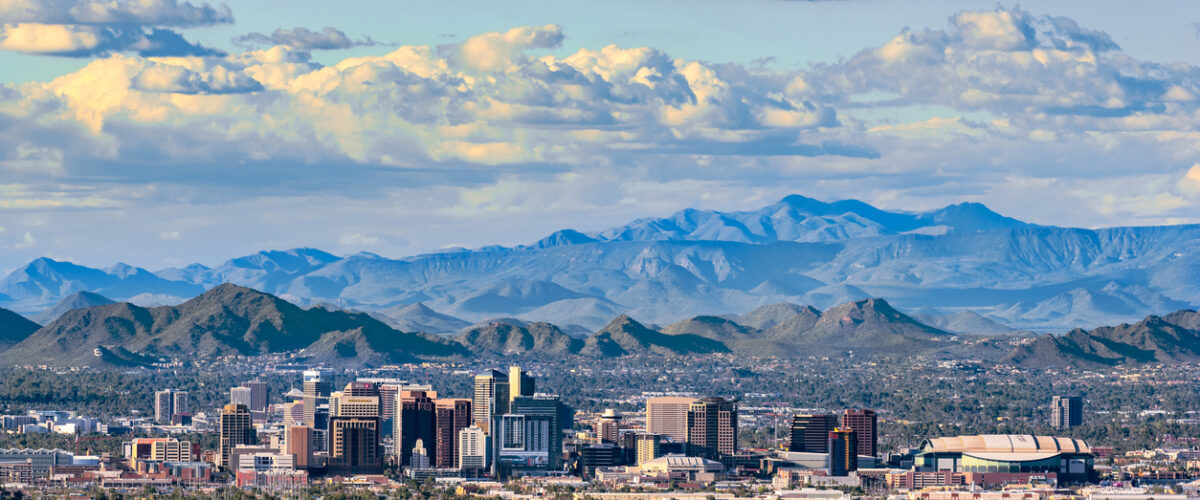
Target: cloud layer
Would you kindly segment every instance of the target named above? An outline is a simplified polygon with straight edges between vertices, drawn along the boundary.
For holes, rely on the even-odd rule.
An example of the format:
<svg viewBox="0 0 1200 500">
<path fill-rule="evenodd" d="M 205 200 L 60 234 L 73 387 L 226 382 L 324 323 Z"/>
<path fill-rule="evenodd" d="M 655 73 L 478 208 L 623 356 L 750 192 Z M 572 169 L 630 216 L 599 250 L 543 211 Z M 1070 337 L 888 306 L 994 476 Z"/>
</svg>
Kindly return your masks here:
<svg viewBox="0 0 1200 500">
<path fill-rule="evenodd" d="M 186 244 L 205 227 L 235 225 L 258 246 L 299 244 L 361 246 L 394 254 L 452 243 L 516 243 L 560 225 L 597 226 L 689 205 L 749 207 L 793 191 L 825 198 L 856 197 L 886 206 L 917 209 L 966 200 L 984 201 L 1008 214 L 1044 223 L 1092 225 L 1189 221 L 1200 203 L 1194 166 L 1200 159 L 1200 68 L 1134 59 L 1106 35 L 1063 17 L 1040 16 L 1016 9 L 956 13 L 942 29 L 906 30 L 843 61 L 788 71 L 678 58 L 652 47 L 597 46 L 563 53 L 564 31 L 554 24 L 476 35 L 454 45 L 401 46 L 382 55 L 347 58 L 327 67 L 313 62 L 307 52 L 375 42 L 352 40 L 336 28 L 280 30 L 239 39 L 262 49 L 219 55 L 178 38 L 195 50 L 153 48 L 162 26 L 197 26 L 231 21 L 228 8 L 147 0 L 134 7 L 63 1 L 41 11 L 0 6 L 1 49 L 69 55 L 111 54 L 50 82 L 0 87 L 0 169 L 11 184 L 0 190 L 0 208 L 30 216 L 30 225 L 9 224 L 0 246 L 69 210 L 91 207 L 155 220 L 144 228 L 153 245 Z M 119 26 L 146 40 L 105 41 Z M 20 32 L 31 23 L 54 34 Z M 268 220 L 281 228 L 258 232 Z M 239 221 L 252 206 L 256 217 Z"/>
<path fill-rule="evenodd" d="M 237 46 L 249 49 L 265 46 L 282 45 L 301 50 L 328 50 L 345 49 L 360 46 L 370 46 L 383 45 L 369 37 L 359 40 L 353 40 L 340 30 L 332 27 L 326 27 L 319 32 L 302 27 L 291 29 L 276 28 L 270 35 L 254 32 L 236 38 L 232 41 Z"/>
<path fill-rule="evenodd" d="M 233 22 L 232 13 L 227 6 L 214 7 L 208 4 L 196 5 L 175 0 L 102 1 L 96 0 L 7 0 L 0 3 L 0 49 L 25 53 L 69 57 L 91 57 L 120 52 L 133 52 L 145 57 L 166 56 L 215 56 L 223 53 L 187 41 L 178 33 L 165 27 L 198 27 Z"/>
</svg>

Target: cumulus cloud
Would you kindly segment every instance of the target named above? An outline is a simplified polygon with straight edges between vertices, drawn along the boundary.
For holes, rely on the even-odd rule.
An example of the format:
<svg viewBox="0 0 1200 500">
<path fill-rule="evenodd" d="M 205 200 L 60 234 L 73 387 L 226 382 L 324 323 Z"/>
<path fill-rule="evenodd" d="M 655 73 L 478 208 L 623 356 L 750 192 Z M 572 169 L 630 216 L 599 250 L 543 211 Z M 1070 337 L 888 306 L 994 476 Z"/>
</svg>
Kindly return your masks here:
<svg viewBox="0 0 1200 500">
<path fill-rule="evenodd" d="M 153 63 L 145 64 L 131 81 L 131 88 L 142 91 L 187 94 L 216 94 L 254 92 L 262 90 L 264 86 L 239 69 L 232 69 L 222 64 L 214 64 L 210 61 L 200 60 L 194 62 L 200 66 L 195 71 L 184 65 L 161 63 Z"/>
<path fill-rule="evenodd" d="M 191 56 L 222 55 L 223 52 L 190 42 L 172 30 L 132 26 L 62 25 L 33 23 L 0 24 L 0 49 L 32 54 L 71 57 L 91 57 L 105 55 L 116 52 L 132 52 L 145 57 L 166 56 Z"/>
<path fill-rule="evenodd" d="M 233 22 L 232 13 L 227 6 L 213 7 L 207 4 L 198 5 L 172 0 L 106 1 L 88 0 L 10 0 L 0 3 L 0 49 L 33 54 L 73 57 L 92 57 L 117 52 L 132 52 L 146 57 L 161 56 L 218 55 L 223 53 L 188 41 L 178 33 L 165 27 L 185 27 L 206 26 Z"/>
<path fill-rule="evenodd" d="M 234 54 L 155 58 L 115 53 L 50 82 L 0 87 L 0 172 L 21 185 L 19 192 L 0 193 L 0 209 L 27 210 L 101 206 L 116 211 L 168 206 L 187 213 L 188 204 L 251 206 L 279 221 L 319 220 L 329 246 L 390 246 L 395 219 L 455 220 L 463 232 L 446 234 L 440 243 L 514 237 L 506 225 L 462 223 L 483 218 L 519 217 L 535 234 L 608 206 L 610 222 L 693 204 L 736 208 L 798 191 L 827 198 L 854 197 L 897 208 L 922 209 L 971 197 L 1012 215 L 1051 224 L 1153 223 L 1195 214 L 1194 165 L 1200 157 L 1200 68 L 1182 63 L 1162 64 L 1132 58 L 1107 36 L 1066 18 L 1036 15 L 1015 8 L 957 13 L 938 29 L 906 30 L 843 61 L 790 70 L 681 58 L 654 47 L 605 46 L 563 50 L 564 31 L 555 24 L 473 35 L 460 43 L 398 47 L 387 54 L 349 57 L 326 67 L 311 60 L 308 50 L 345 44 L 342 33 L 287 30 L 260 40 L 271 47 Z M 55 43 L 63 52 L 94 43 L 65 36 Z M 1163 194 L 1138 197 L 1113 193 L 1125 185 Z M 351 229 L 337 223 L 338 214 L 364 221 Z M 1095 204 L 1102 192 L 1111 195 L 1099 220 Z M 63 188 L 63 179 L 88 179 L 72 190 Z M 243 212 L 225 214 L 224 223 L 237 224 Z M 184 227 L 191 242 L 203 239 L 196 229 Z M 1048 211 L 1044 207 L 1066 204 L 1074 208 Z M 446 229 L 430 221 L 431 234 Z M 25 230 L 9 223 L 10 235 Z"/>
<path fill-rule="evenodd" d="M 374 46 L 383 44 L 368 37 L 358 40 L 353 40 L 343 32 L 333 27 L 326 27 L 319 32 L 302 27 L 291 29 L 277 29 L 269 35 L 255 32 L 240 36 L 231 40 L 234 45 L 245 48 L 275 45 L 282 45 L 301 50 L 328 50 L 345 49 L 360 46 Z"/>
</svg>

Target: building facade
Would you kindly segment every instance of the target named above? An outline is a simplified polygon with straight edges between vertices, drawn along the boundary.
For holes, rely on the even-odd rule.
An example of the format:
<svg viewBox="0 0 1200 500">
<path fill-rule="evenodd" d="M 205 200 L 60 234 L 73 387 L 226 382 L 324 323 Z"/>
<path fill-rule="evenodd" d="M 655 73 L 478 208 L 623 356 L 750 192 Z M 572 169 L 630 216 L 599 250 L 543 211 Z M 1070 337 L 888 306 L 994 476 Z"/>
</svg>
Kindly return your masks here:
<svg viewBox="0 0 1200 500">
<path fill-rule="evenodd" d="M 716 460 L 723 456 L 735 454 L 737 447 L 737 403 L 719 398 L 709 397 L 693 402 L 689 407 L 687 415 L 688 448 L 690 454 Z"/>
<path fill-rule="evenodd" d="M 429 445 L 436 442 L 435 432 L 436 420 L 435 403 L 429 392 L 418 390 L 405 390 L 400 392 L 397 401 L 397 414 L 393 436 L 395 444 L 395 451 L 398 455 L 398 462 L 403 466 L 411 466 L 411 452 L 418 438 Z"/>
<path fill-rule="evenodd" d="M 456 451 L 456 441 L 461 430 L 471 425 L 473 417 L 472 406 L 472 401 L 465 399 L 439 399 L 434 401 L 435 407 L 434 423 L 435 423 L 433 447 L 433 466 L 437 468 L 458 468 L 458 455 Z"/>
<path fill-rule="evenodd" d="M 1082 397 L 1076 396 L 1053 396 L 1051 404 L 1051 426 L 1056 429 L 1067 429 L 1081 425 L 1083 422 L 1082 413 L 1083 401 Z"/>
<path fill-rule="evenodd" d="M 229 460 L 231 451 L 236 445 L 254 444 L 255 436 L 250 413 L 246 406 L 238 404 L 228 404 L 223 407 L 220 417 L 220 465 L 228 468 L 232 468 Z"/>
<path fill-rule="evenodd" d="M 646 422 L 647 432 L 660 435 L 677 443 L 685 443 L 688 439 L 687 416 L 690 405 L 697 399 L 688 397 L 653 397 L 646 400 Z"/>
<path fill-rule="evenodd" d="M 852 429 L 844 428 L 836 428 L 828 433 L 828 452 L 827 469 L 830 476 L 847 476 L 849 472 L 858 470 L 857 459 L 858 453 L 857 432 Z"/>
<path fill-rule="evenodd" d="M 508 413 L 510 398 L 508 377 L 503 373 L 496 370 L 488 370 L 475 376 L 474 381 L 473 408 L 473 423 L 481 428 L 486 432 L 490 432 L 490 427 L 495 417 Z"/>
<path fill-rule="evenodd" d="M 864 456 L 877 456 L 877 416 L 874 410 L 867 409 L 846 409 L 843 414 L 841 420 L 841 428 L 854 430 L 857 441 L 857 455 Z"/>
<path fill-rule="evenodd" d="M 793 452 L 828 453 L 828 434 L 835 429 L 836 423 L 833 415 L 823 414 L 799 414 L 793 416 L 789 446 L 788 450 Z"/>
</svg>

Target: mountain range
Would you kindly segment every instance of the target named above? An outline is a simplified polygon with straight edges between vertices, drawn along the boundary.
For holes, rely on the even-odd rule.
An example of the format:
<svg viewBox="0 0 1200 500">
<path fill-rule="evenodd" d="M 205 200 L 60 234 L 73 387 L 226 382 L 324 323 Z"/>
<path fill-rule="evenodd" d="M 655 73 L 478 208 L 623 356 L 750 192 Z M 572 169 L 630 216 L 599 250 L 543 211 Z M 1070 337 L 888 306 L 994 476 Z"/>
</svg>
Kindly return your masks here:
<svg viewBox="0 0 1200 500">
<path fill-rule="evenodd" d="M 231 284 L 223 284 L 176 306 L 143 307 L 126 302 L 104 303 L 68 310 L 43 328 L 11 311 L 0 309 L 0 365 L 75 367 L 122 367 L 184 362 L 210 362 L 233 356 L 280 355 L 293 362 L 334 366 L 371 367 L 424 360 L 533 356 L 538 358 L 707 355 L 728 354 L 792 358 L 845 356 L 886 357 L 968 358 L 1026 367 L 1109 366 L 1120 364 L 1194 362 L 1200 360 L 1200 313 L 1188 309 L 1161 316 L 1150 316 L 1137 323 L 1074 331 L 1062 336 L 1003 335 L 989 338 L 972 334 L 964 337 L 927 325 L 899 311 L 883 299 L 862 299 L 823 310 L 785 302 L 763 306 L 741 315 L 692 317 L 661 327 L 645 324 L 623 314 L 603 327 L 584 336 L 570 335 L 554 324 L 501 318 L 470 325 L 450 337 L 396 330 L 369 314 L 315 306 L 305 309 L 270 294 Z M 429 317 L 429 312 L 415 308 L 420 317 Z M 965 322 L 978 323 L 979 318 L 968 316 Z"/>
<path fill-rule="evenodd" d="M 623 314 L 654 324 L 670 324 L 696 316 L 736 316 L 773 303 L 807 304 L 821 309 L 866 298 L 882 297 L 900 310 L 917 312 L 929 323 L 951 331 L 984 329 L 993 334 L 1012 330 L 1059 331 L 1136 321 L 1149 315 L 1198 306 L 1200 294 L 1200 225 L 1090 229 L 1051 227 L 1031 224 L 997 214 L 981 204 L 964 203 L 926 212 L 884 211 L 853 199 L 826 203 L 794 194 L 757 210 L 729 212 L 685 209 L 667 217 L 640 219 L 619 227 L 588 233 L 565 228 L 527 246 L 450 250 L 395 259 L 367 253 L 338 256 L 314 249 L 263 251 L 210 267 L 198 264 L 155 271 L 120 264 L 101 270 L 46 258 L 37 259 L 0 280 L 0 305 L 44 322 L 62 312 L 50 308 L 72 294 L 85 291 L 144 307 L 181 303 L 226 282 L 263 291 L 297 304 L 366 312 L 400 330 L 453 334 L 468 324 L 498 317 L 556 324 L 566 333 L 593 332 Z"/>
</svg>

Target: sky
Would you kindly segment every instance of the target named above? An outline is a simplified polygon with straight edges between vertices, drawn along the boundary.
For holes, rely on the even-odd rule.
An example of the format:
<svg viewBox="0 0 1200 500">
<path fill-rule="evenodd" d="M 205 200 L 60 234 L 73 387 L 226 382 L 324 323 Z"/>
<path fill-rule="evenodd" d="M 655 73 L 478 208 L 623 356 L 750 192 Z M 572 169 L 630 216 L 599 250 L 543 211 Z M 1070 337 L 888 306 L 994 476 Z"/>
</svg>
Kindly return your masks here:
<svg viewBox="0 0 1200 500">
<path fill-rule="evenodd" d="M 1047 1 L 1026 5 L 968 1 L 871 1 L 345 2 L 267 1 L 210 3 L 169 0 L 0 0 L 0 270 L 11 270 L 41 255 L 98 267 L 124 262 L 154 270 L 197 262 L 210 265 L 263 249 L 315 247 L 340 255 L 365 251 L 395 258 L 455 246 L 528 244 L 562 227 L 593 231 L 689 207 L 726 210 L 755 209 L 793 192 L 828 201 L 853 197 L 889 210 L 928 210 L 959 202 L 982 202 L 1000 213 L 1039 224 L 1088 227 L 1200 223 L 1200 10 L 1192 1 L 1163 1 L 1146 10 L 1133 2 Z"/>
</svg>

